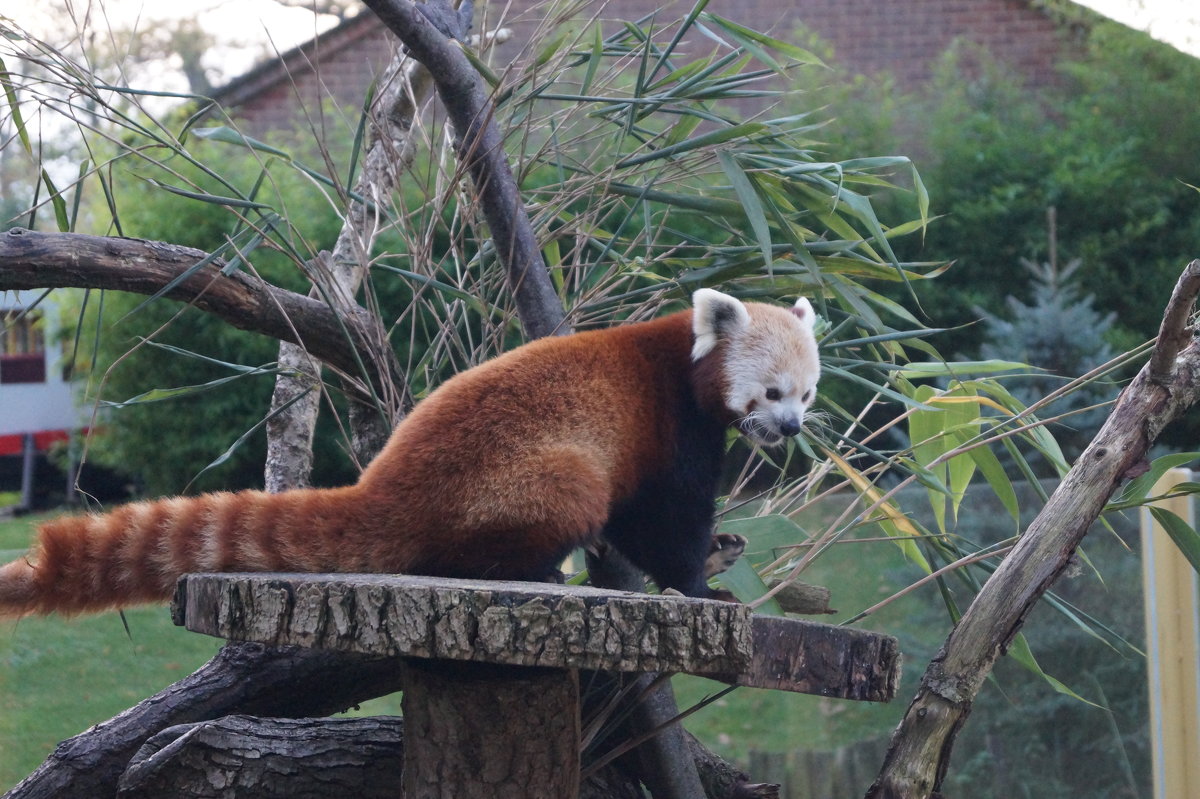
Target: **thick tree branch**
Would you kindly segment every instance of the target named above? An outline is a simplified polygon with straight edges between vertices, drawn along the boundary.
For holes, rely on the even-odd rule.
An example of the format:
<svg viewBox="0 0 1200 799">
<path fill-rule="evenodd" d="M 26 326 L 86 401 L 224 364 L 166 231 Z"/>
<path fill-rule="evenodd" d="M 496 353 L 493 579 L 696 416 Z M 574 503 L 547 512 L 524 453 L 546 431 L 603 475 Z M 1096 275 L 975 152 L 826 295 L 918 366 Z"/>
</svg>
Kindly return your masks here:
<svg viewBox="0 0 1200 799">
<path fill-rule="evenodd" d="M 234 789 L 241 795 L 297 799 L 352 795 L 359 799 L 396 796 L 403 777 L 405 722 L 400 717 L 289 719 L 229 716 L 213 720 L 169 727 L 151 738 L 135 755 L 121 781 L 122 797 L 228 797 Z M 749 785 L 746 775 L 716 756 L 690 736 L 686 736 L 705 787 L 689 795 L 689 799 L 746 799 L 778 797 L 778 786 Z M 637 778 L 612 765 L 581 784 L 580 799 L 641 799 L 644 795 Z M 245 752 L 256 753 L 250 760 L 240 755 Z"/>
<path fill-rule="evenodd" d="M 352 379 L 361 378 L 363 368 L 372 384 L 390 383 L 395 370 L 391 360 L 384 363 L 385 378 L 372 356 L 377 320 L 361 307 L 352 313 L 336 314 L 324 303 L 274 286 L 240 270 L 223 275 L 224 261 L 216 258 L 175 286 L 164 296 L 194 305 L 240 329 L 302 344 L 311 354 Z M 65 287 L 116 290 L 148 295 L 157 293 L 210 255 L 197 249 L 162 242 L 67 233 L 44 233 L 15 228 L 0 234 L 0 291 Z"/>
<path fill-rule="evenodd" d="M 115 796 L 118 780 L 132 757 L 149 737 L 168 727 L 239 713 L 267 716 L 300 717 L 333 714 L 366 700 L 399 690 L 399 672 L 394 659 L 359 656 L 292 647 L 275 648 L 254 644 L 223 647 L 216 657 L 195 673 L 119 715 L 60 744 L 51 756 L 34 772 L 5 795 L 5 799 L 96 799 Z"/>
<path fill-rule="evenodd" d="M 938 795 L 956 737 L 984 680 L 1019 630 L 1030 610 L 1067 566 L 1070 557 L 1117 488 L 1145 459 L 1148 450 L 1165 425 L 1177 418 L 1200 397 L 1200 346 L 1186 324 L 1200 288 L 1200 261 L 1193 261 L 1184 271 L 1169 304 L 1154 355 L 1124 391 L 1108 419 L 1006 559 L 986 583 L 927 668 L 918 692 L 895 732 L 879 776 L 866 795 L 872 799 L 909 799 Z"/>
<path fill-rule="evenodd" d="M 252 643 L 225 646 L 214 659 L 192 675 L 108 721 L 63 742 L 39 768 L 5 795 L 5 799 L 105 799 L 116 795 L 118 782 L 132 760 L 164 762 L 172 753 L 165 748 L 187 729 L 178 729 L 152 741 L 155 735 L 178 725 L 196 725 L 233 714 L 300 718 L 330 714 L 400 689 L 397 660 L 293 647 L 274 648 Z M 265 740 L 248 748 L 253 751 L 275 751 L 275 763 L 303 780 L 305 773 L 317 784 L 328 777 L 322 755 L 305 756 L 314 749 L 301 728 L 308 728 L 317 739 L 331 734 L 325 726 L 345 723 L 337 720 L 298 722 L 247 719 L 246 735 L 260 729 Z M 746 793 L 745 776 L 692 739 L 691 754 L 695 758 L 709 799 L 742 799 L 769 794 Z M 619 796 L 642 796 L 628 776 L 615 767 L 586 782 L 581 795 L 585 799 Z M 204 734 L 176 746 L 179 751 L 194 743 L 219 756 L 226 769 L 243 770 L 221 746 L 241 751 L 229 737 L 220 745 Z M 171 776 L 143 774 L 135 778 L 148 785 Z M 395 725 L 398 738 L 401 722 L 376 719 L 374 723 Z M 282 764 L 283 754 L 293 755 L 290 767 Z M 288 740 L 278 741 L 281 728 L 287 728 Z M 364 748 L 378 745 L 372 740 L 359 741 Z M 392 760 L 397 778 L 400 761 Z"/>
<path fill-rule="evenodd" d="M 151 738 L 136 754 L 120 781 L 121 799 L 157 799 L 162 796 L 195 799 L 252 796 L 262 799 L 322 799 L 333 796 L 353 796 L 357 799 L 391 799 L 398 795 L 404 754 L 403 719 L 391 717 L 320 719 L 265 719 L 249 716 L 228 716 L 216 720 L 172 727 Z"/>
<path fill-rule="evenodd" d="M 506 270 L 509 287 L 514 296 L 522 326 L 529 338 L 568 333 L 561 304 L 550 279 L 502 145 L 502 139 L 482 80 L 457 43 L 435 27 L 409 0 L 365 0 L 366 4 L 430 72 L 454 129 L 457 153 L 473 179 L 497 254 Z"/>
</svg>

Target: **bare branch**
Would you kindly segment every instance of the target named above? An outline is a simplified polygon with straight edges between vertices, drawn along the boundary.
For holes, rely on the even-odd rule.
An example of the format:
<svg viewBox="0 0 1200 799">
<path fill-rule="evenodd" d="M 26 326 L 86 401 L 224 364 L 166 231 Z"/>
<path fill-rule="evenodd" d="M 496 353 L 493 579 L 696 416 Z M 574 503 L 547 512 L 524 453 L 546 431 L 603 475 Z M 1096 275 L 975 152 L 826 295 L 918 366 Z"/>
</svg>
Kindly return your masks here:
<svg viewBox="0 0 1200 799">
<path fill-rule="evenodd" d="M 1151 359 L 1122 394 L 1107 421 L 995 573 L 987 581 L 926 670 L 919 689 L 894 734 L 880 774 L 866 795 L 871 799 L 912 799 L 936 795 L 946 771 L 955 739 L 985 678 L 1019 631 L 1029 611 L 1065 569 L 1072 554 L 1119 485 L 1134 472 L 1165 425 L 1183 414 L 1200 396 L 1200 346 L 1186 324 L 1200 288 L 1200 262 L 1193 262 L 1185 269 L 1169 305 L 1157 347 Z"/>
<path fill-rule="evenodd" d="M 1156 345 L 1150 363 L 1150 376 L 1154 382 L 1164 384 L 1170 381 L 1176 356 L 1180 351 L 1192 338 L 1193 330 L 1187 324 L 1197 295 L 1200 291 L 1200 260 L 1194 260 L 1188 264 L 1176 285 L 1164 315 Z"/>
<path fill-rule="evenodd" d="M 190 676 L 116 716 L 60 744 L 51 756 L 36 770 L 7 794 L 5 799 L 92 799 L 115 796 L 117 782 L 129 761 L 147 738 L 170 726 L 201 721 L 233 713 L 300 717 L 333 714 L 373 697 L 399 690 L 399 672 L 393 659 L 358 656 L 292 647 L 276 648 L 253 644 L 224 647 L 210 662 Z"/>
<path fill-rule="evenodd" d="M 376 336 L 370 332 L 379 322 L 361 307 L 343 315 L 334 314 L 325 303 L 275 286 L 242 271 L 223 274 L 224 262 L 218 257 L 175 285 L 165 296 L 194 305 L 240 329 L 302 344 L 309 352 L 343 374 L 357 378 L 366 370 L 366 378 L 373 384 L 390 381 L 394 367 L 390 361 L 383 366 L 387 378 L 380 376 L 380 366 L 370 356 Z M 72 233 L 43 233 L 16 228 L 0 234 L 0 291 L 66 287 L 116 290 L 148 295 L 155 295 L 210 255 L 194 248 L 146 240 L 92 236 Z"/>
</svg>

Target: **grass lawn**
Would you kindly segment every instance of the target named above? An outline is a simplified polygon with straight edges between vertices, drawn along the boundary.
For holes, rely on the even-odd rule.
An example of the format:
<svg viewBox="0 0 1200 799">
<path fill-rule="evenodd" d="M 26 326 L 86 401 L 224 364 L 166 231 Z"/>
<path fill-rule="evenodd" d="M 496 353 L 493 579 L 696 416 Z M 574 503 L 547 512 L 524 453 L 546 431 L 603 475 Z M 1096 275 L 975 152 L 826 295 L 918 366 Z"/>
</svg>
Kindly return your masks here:
<svg viewBox="0 0 1200 799">
<path fill-rule="evenodd" d="M 0 792 L 6 791 L 41 763 L 60 741 L 114 715 L 195 670 L 215 653 L 221 642 L 173 626 L 166 607 L 143 607 L 126 612 L 130 634 L 127 635 L 117 612 L 71 618 L 31 618 L 0 623 Z M 41 515 L 0 522 L 0 561 L 7 562 L 23 552 Z"/>
<path fill-rule="evenodd" d="M 123 710 L 193 671 L 210 658 L 222 642 L 174 627 L 164 607 L 145 607 L 125 612 L 131 629 L 128 637 L 116 612 L 73 619 L 32 618 L 0 624 L 0 792 L 8 789 L 38 765 L 60 741 Z M 783 751 L 796 748 L 832 748 L 860 738 L 887 735 L 903 711 L 904 702 L 879 705 L 743 688 L 690 716 L 685 726 L 722 755 L 745 762 L 749 750 Z M 838 614 L 824 619 L 835 623 L 887 596 L 913 579 L 917 570 L 905 564 L 897 548 L 888 542 L 838 545 L 818 560 L 804 579 L 831 587 Z M 23 553 L 41 516 L 0 522 L 0 558 L 4 563 Z M 913 627 L 911 609 L 929 600 L 907 597 L 863 623 L 863 627 L 893 632 Z M 724 687 L 700 678 L 678 677 L 674 680 L 682 709 Z M 399 695 L 367 702 L 352 715 L 399 714 Z M 932 629 L 917 648 L 939 643 L 945 629 Z M 912 664 L 914 643 L 902 637 L 901 645 Z M 907 680 L 900 696 L 912 693 Z"/>
</svg>

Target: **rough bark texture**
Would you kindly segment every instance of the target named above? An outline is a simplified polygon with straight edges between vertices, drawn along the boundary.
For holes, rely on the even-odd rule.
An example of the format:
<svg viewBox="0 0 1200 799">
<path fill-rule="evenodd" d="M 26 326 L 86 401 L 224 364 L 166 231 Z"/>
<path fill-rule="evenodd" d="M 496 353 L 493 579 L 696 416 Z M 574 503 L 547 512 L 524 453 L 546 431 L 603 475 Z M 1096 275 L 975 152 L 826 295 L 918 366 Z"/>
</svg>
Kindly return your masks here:
<svg viewBox="0 0 1200 799">
<path fill-rule="evenodd" d="M 405 757 L 404 796 L 408 799 L 457 799 L 464 796 L 485 799 L 573 799 L 578 795 L 580 722 L 577 672 L 560 669 L 536 669 L 410 660 L 405 662 L 403 712 L 409 734 Z"/>
<path fill-rule="evenodd" d="M 901 655 L 895 638 L 875 633 L 809 621 L 777 617 L 755 616 L 753 624 L 752 662 L 748 668 L 728 680 L 751 687 L 778 689 L 865 701 L 889 701 L 895 694 L 900 677 Z"/>
<path fill-rule="evenodd" d="M 831 609 L 829 605 L 831 594 L 830 590 L 826 587 L 797 582 L 791 582 L 782 588 L 774 597 L 782 609 L 789 613 L 804 615 L 824 615 L 837 613 L 836 609 Z"/>
<path fill-rule="evenodd" d="M 750 662 L 752 633 L 749 608 L 737 604 L 678 597 L 664 597 L 535 583 L 496 582 L 413 576 L 228 574 L 183 576 L 176 598 L 176 619 L 191 630 L 230 639 L 310 646 L 333 650 L 514 665 L 625 671 L 682 671 L 700 673 L 735 673 Z"/>
<path fill-rule="evenodd" d="M 332 796 L 353 796 L 357 799 L 395 799 L 403 772 L 404 745 L 402 720 L 390 717 L 323 719 L 262 719 L 246 716 L 229 716 L 216 720 L 168 728 L 142 745 L 119 782 L 120 799 L 157 799 L 164 796 L 180 799 L 273 799 L 327 799 Z"/>
<path fill-rule="evenodd" d="M 458 44 L 441 31 L 408 0 L 365 0 L 366 4 L 429 71 L 452 124 L 458 157 L 472 177 L 497 255 L 504 267 L 525 334 L 531 339 L 570 332 L 565 323 L 561 303 L 546 270 L 537 241 L 504 152 L 502 140 L 483 81 Z"/>
<path fill-rule="evenodd" d="M 373 385 L 392 385 L 395 381 L 391 359 L 382 370 L 372 361 L 378 319 L 359 307 L 351 313 L 335 314 L 325 303 L 279 288 L 241 271 L 222 274 L 225 263 L 217 258 L 175 285 L 165 296 L 190 303 L 240 329 L 302 344 L 310 353 L 346 375 L 361 376 L 359 356 Z M 117 290 L 148 295 L 154 295 L 210 255 L 194 248 L 151 241 L 67 233 L 44 233 L 15 228 L 0 234 L 0 291 L 67 287 Z"/>
<path fill-rule="evenodd" d="M 289 647 L 280 649 L 254 644 L 224 647 L 210 662 L 190 676 L 111 719 L 61 743 L 39 768 L 5 795 L 7 799 L 96 799 L 115 796 L 118 780 L 131 758 L 149 737 L 170 726 L 201 721 L 235 713 L 269 716 L 317 716 L 340 712 L 359 703 L 400 689 L 400 674 L 393 659 L 350 655 Z"/>
<path fill-rule="evenodd" d="M 1200 347 L 1186 323 L 1200 287 L 1200 261 L 1193 261 L 1185 270 L 1169 303 L 1153 357 L 1121 395 L 1109 418 L 1005 560 L 984 585 L 925 672 L 919 690 L 895 732 L 879 776 L 866 794 L 873 799 L 908 799 L 937 795 L 948 766 L 955 737 L 970 711 L 979 688 L 1022 625 L 1031 608 L 1067 566 L 1071 555 L 1116 489 L 1145 461 L 1147 451 L 1163 428 L 1192 405 L 1200 394 Z"/>
<path fill-rule="evenodd" d="M 749 783 L 749 775 L 715 755 L 689 733 L 685 731 L 683 735 L 691 757 L 695 763 L 704 788 L 704 795 L 712 799 L 779 799 L 781 785 L 772 783 Z"/>
<path fill-rule="evenodd" d="M 887 636 L 799 620 L 753 616 L 745 605 L 683 597 L 636 594 L 583 587 L 391 575 L 204 574 L 181 577 L 175 601 L 175 621 L 195 631 L 230 639 L 310 646 L 333 650 L 514 665 L 635 672 L 680 672 L 709 675 L 739 684 L 882 702 L 894 693 L 899 667 L 896 641 Z"/>
<path fill-rule="evenodd" d="M 302 799 L 353 796 L 357 799 L 396 797 L 403 780 L 405 720 L 399 717 L 293 719 L 234 716 L 173 726 L 152 737 L 134 755 L 122 780 L 122 797 L 169 796 L 196 799 L 246 799 L 277 796 Z M 778 786 L 750 784 L 745 774 L 716 756 L 685 732 L 686 753 L 695 760 L 704 788 L 688 799 L 752 799 L 756 797 L 778 797 Z M 636 776 L 616 764 L 594 774 L 580 785 L 579 799 L 645 799 Z M 114 796 L 116 784 L 89 796 Z"/>
</svg>

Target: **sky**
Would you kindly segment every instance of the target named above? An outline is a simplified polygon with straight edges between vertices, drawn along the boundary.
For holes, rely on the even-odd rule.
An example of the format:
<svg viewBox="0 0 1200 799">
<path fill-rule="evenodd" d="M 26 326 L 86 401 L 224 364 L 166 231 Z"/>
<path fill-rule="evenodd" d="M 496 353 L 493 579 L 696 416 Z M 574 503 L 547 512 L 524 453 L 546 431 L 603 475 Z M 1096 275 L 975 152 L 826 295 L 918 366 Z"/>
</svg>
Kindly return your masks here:
<svg viewBox="0 0 1200 799">
<path fill-rule="evenodd" d="M 1156 38 L 1170 43 L 1180 49 L 1200 57 L 1200 4 L 1195 0 L 1084 0 L 1079 4 L 1087 6 L 1111 18 L 1138 29 L 1145 30 Z"/>
</svg>

